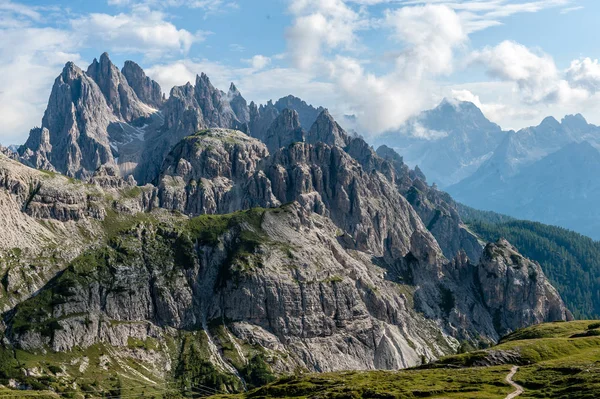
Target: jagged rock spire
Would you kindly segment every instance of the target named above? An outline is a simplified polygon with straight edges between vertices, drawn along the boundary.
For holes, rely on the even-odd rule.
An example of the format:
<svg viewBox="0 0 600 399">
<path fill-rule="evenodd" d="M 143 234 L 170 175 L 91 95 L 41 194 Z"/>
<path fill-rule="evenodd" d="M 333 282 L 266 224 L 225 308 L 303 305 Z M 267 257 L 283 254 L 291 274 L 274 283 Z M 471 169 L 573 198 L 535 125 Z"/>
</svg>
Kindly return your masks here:
<svg viewBox="0 0 600 399">
<path fill-rule="evenodd" d="M 132 88 L 130 87 L 126 78 L 112 62 L 106 52 L 101 55 L 100 60 L 94 59 L 88 68 L 86 73 L 97 83 L 113 112 L 117 117 L 126 121 L 131 121 L 142 116 L 146 116 L 149 111 L 145 108 Z"/>
<path fill-rule="evenodd" d="M 334 145 L 344 147 L 349 143 L 349 136 L 330 114 L 327 109 L 324 109 L 317 118 L 317 119 L 311 127 L 306 139 L 310 143 L 322 142 L 330 145 Z"/>
<path fill-rule="evenodd" d="M 140 66 L 136 63 L 132 61 L 126 61 L 121 71 L 140 100 L 149 105 L 157 109 L 161 107 L 164 102 L 164 97 L 160 85 L 155 81 L 148 77 Z"/>
<path fill-rule="evenodd" d="M 270 128 L 268 130 L 265 142 L 270 152 L 274 152 L 280 148 L 287 146 L 295 142 L 303 142 L 305 138 L 305 131 L 301 127 L 298 113 L 294 110 L 284 109 L 274 121 Z"/>
</svg>

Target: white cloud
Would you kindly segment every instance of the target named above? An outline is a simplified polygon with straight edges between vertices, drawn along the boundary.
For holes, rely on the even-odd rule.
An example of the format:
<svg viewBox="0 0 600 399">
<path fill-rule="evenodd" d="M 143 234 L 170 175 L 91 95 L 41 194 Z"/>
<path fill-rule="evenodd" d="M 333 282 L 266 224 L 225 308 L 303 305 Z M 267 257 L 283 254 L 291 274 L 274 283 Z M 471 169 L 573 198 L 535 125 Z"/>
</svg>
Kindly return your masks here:
<svg viewBox="0 0 600 399">
<path fill-rule="evenodd" d="M 397 59 L 398 66 L 405 70 L 405 74 L 412 79 L 418 79 L 425 73 L 437 74 L 448 73 L 452 71 L 454 50 L 466 41 L 467 37 L 459 16 L 449 7 L 442 5 L 426 5 L 415 7 L 404 7 L 394 11 L 387 11 L 385 20 L 387 24 L 392 27 L 396 39 L 408 47 Z"/>
<path fill-rule="evenodd" d="M 561 14 L 566 14 L 571 12 L 578 11 L 584 9 L 584 7 L 582 6 L 575 6 L 573 7 L 569 7 L 565 8 L 560 11 Z"/>
<path fill-rule="evenodd" d="M 68 31 L 52 28 L 39 27 L 43 19 L 37 8 L 8 1 L 0 1 L 0 71 L 0 142 L 4 144 L 23 143 L 32 127 L 40 124 L 53 83 L 61 68 L 68 60 L 81 61 L 77 52 L 78 43 Z"/>
<path fill-rule="evenodd" d="M 529 103 L 535 103 L 554 99 L 558 89 L 559 75 L 553 59 L 549 55 L 541 53 L 537 54 L 521 44 L 511 41 L 505 41 L 494 47 L 487 47 L 480 51 L 474 52 L 471 61 L 483 64 L 490 75 L 506 81 L 512 81 L 516 83 L 524 95 L 524 100 Z"/>
<path fill-rule="evenodd" d="M 256 55 L 251 58 L 252 59 L 246 60 L 242 60 L 244 61 L 249 64 L 250 64 L 253 69 L 258 70 L 264 69 L 266 67 L 271 63 L 271 58 L 263 55 Z"/>
<path fill-rule="evenodd" d="M 592 93 L 597 93 L 600 89 L 600 65 L 597 59 L 584 58 L 582 59 L 571 61 L 570 67 L 566 71 L 566 78 L 573 86 L 585 89 Z"/>
<path fill-rule="evenodd" d="M 529 120 L 533 123 L 539 115 L 539 111 L 521 107 L 516 107 L 509 104 L 505 104 L 494 102 L 485 103 L 481 101 L 480 97 L 468 90 L 463 88 L 464 89 L 451 89 L 452 97 L 457 100 L 470 102 L 477 106 L 488 119 L 506 128 L 510 125 L 504 123 L 509 120 L 512 124 L 516 120 Z"/>
<path fill-rule="evenodd" d="M 120 53 L 141 53 L 150 59 L 171 54 L 186 54 L 194 43 L 204 40 L 207 32 L 200 31 L 192 33 L 184 29 L 179 29 L 173 24 L 165 20 L 166 16 L 161 12 L 151 10 L 145 7 L 136 7 L 129 13 L 122 13 L 114 15 L 94 13 L 71 21 L 71 25 L 76 34 L 87 42 L 110 51 Z"/>
<path fill-rule="evenodd" d="M 356 31 L 362 27 L 366 26 L 367 21 L 363 19 L 359 13 L 355 11 L 342 0 L 292 0 L 289 9 L 295 18 L 293 25 L 287 31 L 288 47 L 295 65 L 302 69 L 308 69 L 321 59 L 322 50 L 345 49 L 352 49 L 357 42 Z"/>
<path fill-rule="evenodd" d="M 235 9 L 239 7 L 239 5 L 236 1 L 216 0 L 108 0 L 108 5 L 119 6 L 137 6 L 141 5 L 148 6 L 155 8 L 182 7 L 186 7 L 194 9 L 201 9 L 205 11 L 209 14 L 219 12 L 223 12 L 229 9 Z"/>
<path fill-rule="evenodd" d="M 521 44 L 510 41 L 505 41 L 494 47 L 487 47 L 482 50 L 473 53 L 471 60 L 484 65 L 489 75 L 508 82 L 514 82 L 517 86 L 524 102 L 530 105 L 542 103 L 577 103 L 587 100 L 595 91 L 594 85 L 598 83 L 599 68 L 597 64 L 588 59 L 573 62 L 566 75 L 557 68 L 552 57 L 541 52 L 536 53 Z"/>
</svg>

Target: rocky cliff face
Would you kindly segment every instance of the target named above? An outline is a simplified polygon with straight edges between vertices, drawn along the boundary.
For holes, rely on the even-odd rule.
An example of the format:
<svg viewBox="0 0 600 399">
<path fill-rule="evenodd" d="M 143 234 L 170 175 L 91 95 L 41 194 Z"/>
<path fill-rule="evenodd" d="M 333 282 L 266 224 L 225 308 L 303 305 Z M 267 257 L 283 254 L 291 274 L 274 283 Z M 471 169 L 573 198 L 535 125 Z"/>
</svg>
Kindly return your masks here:
<svg viewBox="0 0 600 399">
<path fill-rule="evenodd" d="M 149 115 L 149 111 L 146 105 L 142 103 L 133 89 L 128 83 L 127 79 L 111 61 L 107 53 L 102 53 L 100 60 L 94 59 L 85 73 L 94 80 L 104 95 L 107 103 L 117 118 L 126 121 L 132 121 L 140 117 Z"/>
<path fill-rule="evenodd" d="M 235 85 L 236 84 L 231 83 L 229 90 L 227 94 L 227 99 L 238 120 L 243 124 L 249 123 L 250 119 L 250 113 L 249 108 L 247 102 L 241 94 Z"/>
<path fill-rule="evenodd" d="M 28 156 L 33 160 L 33 166 L 43 166 L 47 163 L 52 165 L 58 171 L 69 176 L 87 176 L 102 164 L 115 164 L 109 144 L 107 131 L 108 125 L 116 120 L 116 116 L 111 113 L 102 92 L 93 79 L 72 63 L 68 63 L 54 84 L 47 108 L 42 121 L 42 129 L 33 129 L 24 149 L 30 149 L 34 154 Z"/>
<path fill-rule="evenodd" d="M 296 142 L 303 142 L 305 139 L 306 133 L 301 127 L 298 114 L 296 111 L 285 108 L 273 122 L 267 131 L 266 136 L 264 141 L 271 152 L 275 152 L 280 148 L 285 147 Z"/>
<path fill-rule="evenodd" d="M 126 346 L 129 337 L 162 339 L 170 333 L 168 327 L 186 330 L 203 329 L 209 333 L 208 325 L 225 325 L 242 348 L 251 343 L 258 344 L 270 353 L 278 353 L 280 371 L 298 368 L 319 371 L 406 367 L 451 351 L 457 341 L 441 333 L 434 323 L 424 319 L 411 309 L 411 289 L 386 280 L 385 270 L 372 264 L 369 257 L 344 249 L 336 234 L 337 227 L 325 218 L 309 214 L 297 204 L 271 210 L 253 210 L 232 216 L 192 219 L 183 230 L 165 225 L 141 224 L 126 232 L 103 249 L 76 260 L 62 276 L 27 305 L 19 307 L 9 321 L 8 335 L 22 348 L 31 350 L 47 344 L 57 351 L 67 351 L 76 346 L 87 347 L 101 341 L 116 346 Z M 48 307 L 47 301 L 64 297 Z M 46 309 L 41 313 L 29 307 Z"/>
<path fill-rule="evenodd" d="M 156 82 L 148 77 L 139 65 L 132 61 L 126 61 L 121 71 L 130 86 L 142 102 L 157 109 L 161 108 L 165 100 L 160 85 Z"/>
<path fill-rule="evenodd" d="M 502 334 L 510 332 L 514 324 L 529 325 L 538 324 L 546 320 L 572 320 L 572 317 L 561 300 L 556 290 L 545 277 L 539 264 L 533 262 L 525 258 L 509 243 L 502 239 L 497 242 L 488 244 L 483 253 L 480 265 L 477 272 L 477 281 L 480 286 L 484 302 L 494 317 L 495 328 Z"/>
<path fill-rule="evenodd" d="M 403 161 L 402 157 L 389 147 L 382 146 L 377 149 L 377 154 L 392 163 L 396 173 L 395 178 L 398 189 L 402 193 L 417 212 L 429 231 L 433 234 L 440 246 L 445 256 L 450 259 L 457 255 L 459 251 L 464 251 L 473 262 L 477 262 L 482 252 L 483 247 L 476 236 L 469 231 L 463 223 L 459 216 L 456 204 L 450 196 L 434 187 L 428 186 L 422 173 L 418 168 L 411 170 Z"/>
<path fill-rule="evenodd" d="M 258 163 L 268 155 L 268 150 L 264 144 L 237 131 L 221 129 L 203 130 L 183 140 L 171 151 L 164 162 L 159 180 L 159 192 L 160 206 L 167 209 L 173 209 L 191 215 L 225 213 L 248 208 L 259 199 L 248 198 L 244 188 L 257 169 Z M 267 200 L 269 206 L 272 203 Z"/>
</svg>

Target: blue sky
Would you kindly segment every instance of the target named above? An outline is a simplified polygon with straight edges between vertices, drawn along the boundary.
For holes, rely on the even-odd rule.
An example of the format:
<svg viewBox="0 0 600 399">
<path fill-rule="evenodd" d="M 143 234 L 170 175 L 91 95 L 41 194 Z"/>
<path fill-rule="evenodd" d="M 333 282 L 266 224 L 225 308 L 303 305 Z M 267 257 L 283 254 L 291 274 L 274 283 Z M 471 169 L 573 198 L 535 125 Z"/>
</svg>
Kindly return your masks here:
<svg viewBox="0 0 600 399">
<path fill-rule="evenodd" d="M 559 118 L 568 113 L 582 112 L 591 122 L 600 123 L 600 67 L 596 60 L 600 52 L 596 23 L 600 14 L 600 3 L 592 0 L 187 0 L 74 0 L 66 1 L 32 0 L 26 1 L 0 0 L 0 121 L 0 143 L 23 143 L 30 128 L 40 124 L 52 84 L 65 62 L 71 60 L 83 68 L 106 50 L 119 67 L 127 58 L 137 61 L 167 94 L 173 85 L 183 84 L 201 72 L 207 73 L 215 85 L 225 90 L 233 80 L 248 100 L 262 102 L 292 93 L 314 104 L 328 107 L 334 115 L 356 114 L 359 131 L 368 136 L 396 128 L 407 118 L 447 97 L 475 102 L 489 118 L 507 128 L 518 128 L 539 123 L 547 114 Z"/>
</svg>

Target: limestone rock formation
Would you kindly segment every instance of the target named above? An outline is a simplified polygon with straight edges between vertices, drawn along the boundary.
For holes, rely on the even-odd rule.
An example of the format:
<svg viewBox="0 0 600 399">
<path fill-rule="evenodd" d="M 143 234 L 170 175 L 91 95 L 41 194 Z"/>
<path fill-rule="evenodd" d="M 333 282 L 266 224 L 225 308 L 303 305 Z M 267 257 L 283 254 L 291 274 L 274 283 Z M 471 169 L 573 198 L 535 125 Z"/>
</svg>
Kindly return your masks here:
<svg viewBox="0 0 600 399">
<path fill-rule="evenodd" d="M 96 82 L 104 95 L 107 103 L 116 117 L 125 121 L 132 121 L 140 117 L 149 115 L 149 111 L 145 105 L 140 100 L 131 86 L 129 86 L 127 79 L 111 61 L 107 53 L 102 53 L 100 60 L 94 59 L 87 69 L 86 74 Z"/>
<path fill-rule="evenodd" d="M 280 148 L 285 147 L 296 142 L 303 142 L 305 138 L 306 133 L 300 125 L 299 116 L 296 111 L 285 108 L 273 122 L 267 131 L 266 136 L 264 141 L 271 152 L 275 152 Z"/>
<path fill-rule="evenodd" d="M 156 82 L 148 77 L 140 66 L 136 63 L 132 61 L 126 61 L 121 71 L 130 86 L 134 91 L 139 99 L 146 104 L 157 109 L 161 108 L 165 100 L 160 85 Z"/>
<path fill-rule="evenodd" d="M 111 113 L 104 96 L 98 85 L 85 73 L 70 61 L 64 68 L 61 74 L 55 81 L 45 114 L 42 121 L 41 129 L 34 129 L 30 137 L 25 144 L 24 151 L 29 148 L 34 154 L 28 154 L 28 158 L 32 160 L 32 165 L 38 167 L 50 164 L 58 171 L 69 176 L 85 177 L 91 174 L 95 169 L 104 164 L 114 164 L 114 159 L 110 148 L 107 131 L 108 125 L 117 120 L 116 116 Z"/>
</svg>

